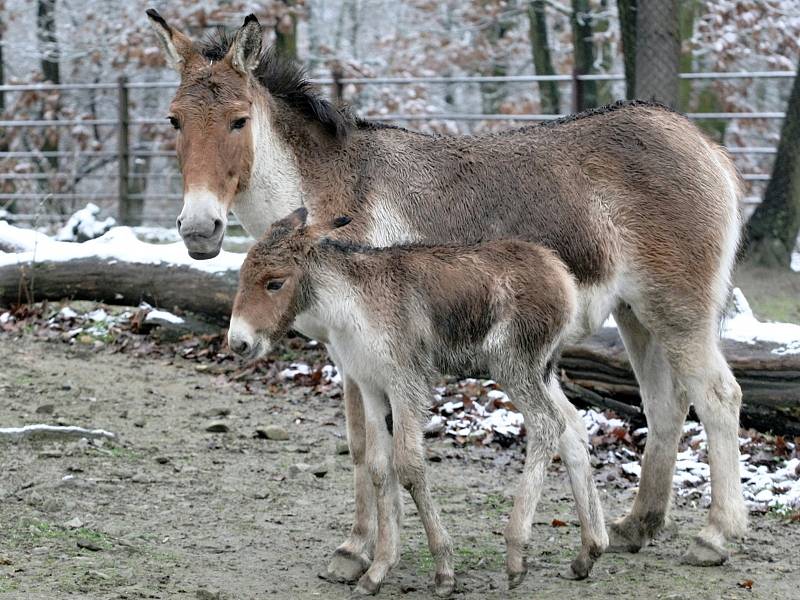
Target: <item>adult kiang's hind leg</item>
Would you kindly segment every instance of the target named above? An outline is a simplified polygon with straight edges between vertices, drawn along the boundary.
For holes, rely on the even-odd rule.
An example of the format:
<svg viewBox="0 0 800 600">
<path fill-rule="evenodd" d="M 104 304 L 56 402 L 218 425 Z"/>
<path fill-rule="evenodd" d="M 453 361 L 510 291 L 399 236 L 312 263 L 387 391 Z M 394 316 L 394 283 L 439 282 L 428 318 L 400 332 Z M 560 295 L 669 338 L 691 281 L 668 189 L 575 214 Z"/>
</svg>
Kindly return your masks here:
<svg viewBox="0 0 800 600">
<path fill-rule="evenodd" d="M 688 409 L 688 402 L 686 396 L 677 393 L 673 382 L 674 374 L 663 347 L 644 326 L 627 305 L 621 305 L 613 313 L 637 379 L 648 426 L 648 432 L 642 464 L 640 484 L 632 508 L 628 514 L 610 525 L 608 552 L 636 552 L 649 542 L 664 525 L 671 500 L 672 483 L 679 441 L 682 433 L 682 428 Z"/>
<path fill-rule="evenodd" d="M 747 527 L 747 512 L 742 493 L 739 464 L 739 444 L 738 440 L 739 416 L 742 395 L 741 390 L 725 360 L 715 336 L 709 335 L 704 345 L 693 346 L 691 353 L 678 352 L 671 359 L 681 391 L 693 406 L 706 431 L 711 478 L 711 502 L 710 511 L 705 525 L 700 531 L 683 557 L 683 562 L 699 566 L 712 566 L 722 564 L 730 557 L 725 542 L 736 540 L 743 536 Z"/>
</svg>

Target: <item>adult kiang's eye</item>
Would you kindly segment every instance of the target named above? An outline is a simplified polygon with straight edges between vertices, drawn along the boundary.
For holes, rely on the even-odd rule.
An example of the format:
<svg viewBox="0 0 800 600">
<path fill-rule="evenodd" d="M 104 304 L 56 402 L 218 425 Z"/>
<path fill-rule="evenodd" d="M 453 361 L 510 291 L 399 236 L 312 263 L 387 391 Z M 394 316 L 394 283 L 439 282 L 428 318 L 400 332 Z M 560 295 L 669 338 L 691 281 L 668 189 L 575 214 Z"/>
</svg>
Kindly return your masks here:
<svg viewBox="0 0 800 600">
<path fill-rule="evenodd" d="M 168 119 L 173 128 L 177 130 L 180 130 L 180 123 L 178 119 L 176 117 L 172 116 L 168 116 Z"/>
<path fill-rule="evenodd" d="M 231 129 L 234 130 L 242 129 L 245 125 L 247 121 L 247 117 L 243 117 L 233 121 L 231 125 Z"/>
<path fill-rule="evenodd" d="M 268 281 L 265 287 L 267 291 L 276 291 L 281 289 L 285 281 L 281 279 L 274 279 Z"/>
</svg>

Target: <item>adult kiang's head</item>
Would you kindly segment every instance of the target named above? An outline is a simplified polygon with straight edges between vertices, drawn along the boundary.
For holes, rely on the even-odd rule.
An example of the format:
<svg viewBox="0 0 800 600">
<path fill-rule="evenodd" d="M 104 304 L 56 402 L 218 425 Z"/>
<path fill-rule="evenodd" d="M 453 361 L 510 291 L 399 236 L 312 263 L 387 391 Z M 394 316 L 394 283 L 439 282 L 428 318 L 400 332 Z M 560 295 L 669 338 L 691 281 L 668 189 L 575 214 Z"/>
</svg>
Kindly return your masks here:
<svg viewBox="0 0 800 600">
<path fill-rule="evenodd" d="M 170 105 L 168 118 L 177 133 L 177 154 L 183 178 L 183 208 L 177 220 L 178 229 L 191 256 L 197 259 L 212 258 L 219 253 L 227 222 L 227 215 L 236 193 L 248 184 L 253 160 L 252 118 L 255 91 L 252 72 L 258 65 L 262 52 L 262 29 L 254 15 L 249 15 L 230 41 L 224 54 L 215 46 L 194 44 L 188 37 L 170 25 L 154 10 L 150 9 L 147 14 L 163 48 L 168 64 L 181 75 L 180 85 Z"/>
</svg>

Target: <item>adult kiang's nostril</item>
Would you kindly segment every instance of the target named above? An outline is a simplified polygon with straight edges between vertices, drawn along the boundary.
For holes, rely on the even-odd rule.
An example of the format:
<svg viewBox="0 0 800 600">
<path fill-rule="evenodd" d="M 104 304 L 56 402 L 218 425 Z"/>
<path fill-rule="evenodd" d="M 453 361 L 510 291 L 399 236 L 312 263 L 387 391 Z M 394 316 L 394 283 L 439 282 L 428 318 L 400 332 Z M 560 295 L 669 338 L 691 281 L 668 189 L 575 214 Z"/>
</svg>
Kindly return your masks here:
<svg viewBox="0 0 800 600">
<path fill-rule="evenodd" d="M 224 225 L 222 220 L 220 219 L 215 219 L 214 221 L 214 225 L 213 236 L 217 236 L 222 233 L 221 232 L 222 229 Z"/>
<path fill-rule="evenodd" d="M 229 344 L 233 352 L 240 355 L 245 354 L 249 352 L 250 345 L 247 341 L 237 338 L 231 340 Z"/>
</svg>

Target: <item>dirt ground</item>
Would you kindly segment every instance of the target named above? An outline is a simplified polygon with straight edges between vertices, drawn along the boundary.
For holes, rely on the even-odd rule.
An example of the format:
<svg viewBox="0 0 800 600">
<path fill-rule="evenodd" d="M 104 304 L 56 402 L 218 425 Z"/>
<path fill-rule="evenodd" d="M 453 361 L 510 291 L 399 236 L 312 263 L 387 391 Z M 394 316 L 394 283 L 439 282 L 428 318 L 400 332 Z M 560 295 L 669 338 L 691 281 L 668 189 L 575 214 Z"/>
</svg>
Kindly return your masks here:
<svg viewBox="0 0 800 600">
<path fill-rule="evenodd" d="M 42 422 L 104 428 L 119 434 L 119 440 L 98 445 L 71 441 L 0 443 L 0 599 L 279 598 L 348 598 L 352 588 L 318 578 L 332 551 L 346 536 L 353 507 L 350 459 L 342 450 L 344 422 L 340 398 L 306 397 L 300 387 L 272 397 L 252 394 L 224 378 L 197 371 L 195 363 L 140 358 L 63 344 L 0 335 L 0 427 Z M 603 555 L 588 582 L 572 582 L 557 577 L 579 546 L 579 533 L 564 469 L 554 463 L 537 515 L 529 553 L 530 574 L 521 587 L 509 593 L 506 588 L 502 531 L 520 466 L 520 449 L 459 448 L 444 440 L 430 443 L 432 484 L 457 550 L 458 598 L 735 598 L 797 598 L 800 570 L 797 550 L 800 528 L 773 515 L 753 516 L 750 534 L 725 567 L 705 569 L 681 566 L 677 559 L 706 514 L 704 509 L 682 504 L 672 512 L 677 528 L 637 555 Z M 388 577 L 379 598 L 431 598 L 432 567 L 420 522 L 406 494 L 402 561 Z M 619 516 L 630 504 L 632 491 L 603 480 L 602 497 L 609 518 Z M 267 424 L 282 426 L 289 434 L 287 442 L 254 438 L 256 427 Z M 205 430 L 211 420 L 224 421 L 230 431 L 212 434 Z M 296 463 L 312 465 L 322 478 L 305 471 L 293 476 Z M 567 522 L 567 527 L 552 527 L 554 518 Z"/>
</svg>

